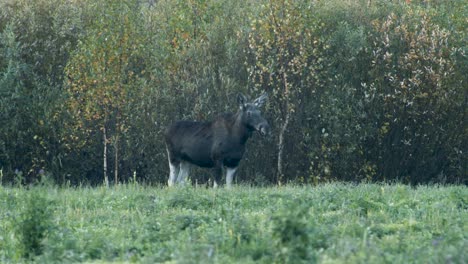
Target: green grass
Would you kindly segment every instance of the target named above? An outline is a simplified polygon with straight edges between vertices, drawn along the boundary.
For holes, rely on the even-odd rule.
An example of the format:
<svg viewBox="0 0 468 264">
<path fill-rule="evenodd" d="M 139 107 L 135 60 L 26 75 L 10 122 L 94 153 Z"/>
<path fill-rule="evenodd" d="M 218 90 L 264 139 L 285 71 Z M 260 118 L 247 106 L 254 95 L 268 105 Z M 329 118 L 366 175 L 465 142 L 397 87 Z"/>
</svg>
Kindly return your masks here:
<svg viewBox="0 0 468 264">
<path fill-rule="evenodd" d="M 354 185 L 337 183 L 310 187 L 291 186 L 263 188 L 239 186 L 229 190 L 185 187 L 172 189 L 131 184 L 109 188 L 74 188 L 40 187 L 24 188 L 0 187 L 0 263 L 12 263 L 32 261 L 42 263 L 64 262 L 211 263 L 399 263 L 467 263 L 468 209 L 468 188 L 464 186 L 422 186 L 414 188 L 404 185 L 388 185 L 368 184 Z"/>
</svg>

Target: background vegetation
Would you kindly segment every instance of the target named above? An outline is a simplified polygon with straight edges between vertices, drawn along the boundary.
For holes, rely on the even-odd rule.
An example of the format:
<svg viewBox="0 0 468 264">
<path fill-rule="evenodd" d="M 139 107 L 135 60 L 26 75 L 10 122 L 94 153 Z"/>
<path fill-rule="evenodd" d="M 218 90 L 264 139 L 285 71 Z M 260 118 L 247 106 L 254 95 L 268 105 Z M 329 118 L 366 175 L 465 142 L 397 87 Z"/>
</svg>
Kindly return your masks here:
<svg viewBox="0 0 468 264">
<path fill-rule="evenodd" d="M 315 187 L 284 186 L 263 188 L 257 187 L 236 186 L 232 190 L 199 188 L 170 188 L 151 187 L 131 183 L 108 188 L 104 187 L 92 188 L 88 187 L 66 188 L 43 185 L 28 189 L 22 188 L 0 187 L 0 262 L 5 263 L 70 263 L 83 262 L 92 263 L 113 262 L 156 263 L 164 262 L 179 263 L 404 263 L 465 263 L 468 258 L 466 250 L 467 243 L 468 195 L 466 186 L 420 186 L 414 189 L 406 185 L 368 184 L 353 185 L 340 183 L 322 184 Z"/>
<path fill-rule="evenodd" d="M 0 176 L 2 182 L 30 183 L 45 177 L 61 184 L 120 182 L 135 179 L 158 184 L 166 181 L 168 173 L 162 134 L 163 128 L 176 119 L 209 119 L 223 111 L 236 111 L 235 95 L 240 91 L 253 96 L 267 90 L 271 97 L 264 112 L 273 127 L 273 137 L 251 141 L 237 180 L 258 184 L 285 182 L 314 183 L 333 180 L 360 181 L 398 180 L 405 183 L 448 182 L 467 184 L 468 145 L 467 104 L 468 63 L 467 50 L 468 7 L 464 1 L 395 0 L 313 1 L 264 0 L 260 1 L 198 0 L 160 1 L 5 0 L 0 2 Z M 205 182 L 207 173 L 197 172 L 197 181 Z"/>
</svg>

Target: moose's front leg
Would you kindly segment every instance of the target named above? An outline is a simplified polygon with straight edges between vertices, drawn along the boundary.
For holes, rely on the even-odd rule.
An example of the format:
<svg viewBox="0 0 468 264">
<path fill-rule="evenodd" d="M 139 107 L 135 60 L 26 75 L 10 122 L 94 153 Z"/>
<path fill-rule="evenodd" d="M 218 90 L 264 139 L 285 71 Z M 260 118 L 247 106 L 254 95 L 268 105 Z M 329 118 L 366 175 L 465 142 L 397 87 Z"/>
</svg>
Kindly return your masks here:
<svg viewBox="0 0 468 264">
<path fill-rule="evenodd" d="M 214 178 L 213 187 L 216 188 L 218 187 L 218 184 L 221 184 L 222 176 L 222 163 L 219 161 L 218 160 L 215 164 L 214 171 Z"/>
<path fill-rule="evenodd" d="M 231 188 L 232 186 L 232 182 L 237 170 L 237 167 L 229 168 L 228 166 L 226 169 L 226 184 L 227 188 Z"/>
</svg>

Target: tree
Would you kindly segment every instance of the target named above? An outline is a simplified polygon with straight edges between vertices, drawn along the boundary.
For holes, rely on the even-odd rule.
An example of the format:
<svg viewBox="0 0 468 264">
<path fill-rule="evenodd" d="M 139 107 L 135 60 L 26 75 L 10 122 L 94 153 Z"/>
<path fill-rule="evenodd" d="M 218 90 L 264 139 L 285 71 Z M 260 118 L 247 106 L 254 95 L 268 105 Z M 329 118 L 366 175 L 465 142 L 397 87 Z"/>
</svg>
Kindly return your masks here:
<svg viewBox="0 0 468 264">
<path fill-rule="evenodd" d="M 252 30 L 249 35 L 249 46 L 255 60 L 254 66 L 250 68 L 250 77 L 257 89 L 272 90 L 272 96 L 275 105 L 273 109 L 279 118 L 280 125 L 277 146 L 277 175 L 276 180 L 279 184 L 284 178 L 284 153 L 286 136 L 292 117 L 300 103 L 300 96 L 304 88 L 313 89 L 315 83 L 314 76 L 314 67 L 310 60 L 314 60 L 312 53 L 317 42 L 314 43 L 313 28 L 308 27 L 306 21 L 310 6 L 304 9 L 300 2 L 285 0 L 270 0 L 263 8 L 258 19 L 253 19 Z"/>
<path fill-rule="evenodd" d="M 132 97 L 135 81 L 141 70 L 136 66 L 139 57 L 140 39 L 136 18 L 138 9 L 137 5 L 131 5 L 126 2 L 107 1 L 103 3 L 97 2 L 93 4 L 97 11 L 98 19 L 83 41 L 79 43 L 77 50 L 73 55 L 65 70 L 69 98 L 67 105 L 74 122 L 70 140 L 76 143 L 75 146 L 86 144 L 91 135 L 98 132 L 102 133 L 103 159 L 103 175 L 105 184 L 109 185 L 107 159 L 109 143 L 114 147 L 114 183 L 118 183 L 119 159 L 119 143 L 123 134 L 128 128 L 128 116 L 125 111 L 127 105 L 132 103 Z"/>
</svg>

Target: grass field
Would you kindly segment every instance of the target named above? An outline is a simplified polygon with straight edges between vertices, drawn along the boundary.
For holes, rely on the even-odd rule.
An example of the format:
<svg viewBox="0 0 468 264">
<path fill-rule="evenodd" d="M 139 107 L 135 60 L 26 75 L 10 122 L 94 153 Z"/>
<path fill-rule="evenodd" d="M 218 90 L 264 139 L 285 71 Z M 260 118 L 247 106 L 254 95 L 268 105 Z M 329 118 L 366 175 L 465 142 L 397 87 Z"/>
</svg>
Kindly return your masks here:
<svg viewBox="0 0 468 264">
<path fill-rule="evenodd" d="M 171 189 L 134 184 L 122 185 L 107 189 L 102 187 L 63 188 L 46 186 L 26 188 L 0 187 L 0 263 L 12 263 L 33 261 L 38 263 L 69 262 L 126 262 L 149 263 L 163 262 L 178 263 L 426 263 L 468 263 L 468 188 L 464 186 L 423 186 L 412 188 L 406 185 L 350 184 L 335 183 L 309 187 L 292 186 L 261 188 L 242 186 L 235 187 L 231 190 L 184 187 Z"/>
</svg>

